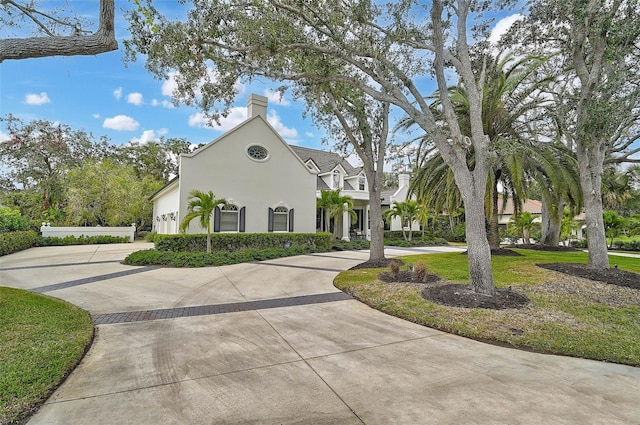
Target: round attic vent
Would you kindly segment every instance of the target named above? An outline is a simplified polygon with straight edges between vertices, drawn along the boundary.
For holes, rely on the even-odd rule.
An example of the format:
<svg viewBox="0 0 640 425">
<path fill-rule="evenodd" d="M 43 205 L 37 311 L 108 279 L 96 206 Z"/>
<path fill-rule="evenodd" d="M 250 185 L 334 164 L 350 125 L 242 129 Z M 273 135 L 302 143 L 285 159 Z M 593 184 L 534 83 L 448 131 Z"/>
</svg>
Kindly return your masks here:
<svg viewBox="0 0 640 425">
<path fill-rule="evenodd" d="M 269 154 L 268 150 L 264 147 L 259 145 L 252 145 L 247 148 L 247 153 L 250 158 L 257 161 L 264 161 L 268 159 Z"/>
</svg>

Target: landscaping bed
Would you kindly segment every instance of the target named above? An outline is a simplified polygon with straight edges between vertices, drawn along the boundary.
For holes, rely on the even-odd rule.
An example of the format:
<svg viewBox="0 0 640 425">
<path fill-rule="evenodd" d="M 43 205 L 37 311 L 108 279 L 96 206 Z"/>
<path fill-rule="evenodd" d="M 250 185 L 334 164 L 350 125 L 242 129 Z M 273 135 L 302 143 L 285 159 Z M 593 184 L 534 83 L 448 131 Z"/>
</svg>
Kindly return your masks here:
<svg viewBox="0 0 640 425">
<path fill-rule="evenodd" d="M 600 360 L 640 366 L 640 298 L 640 289 L 603 282 L 536 266 L 542 264 L 570 263 L 564 271 L 586 270 L 587 254 L 583 252 L 554 252 L 515 249 L 521 257 L 493 257 L 494 280 L 500 297 L 495 298 L 482 296 L 469 291 L 468 282 L 467 258 L 457 253 L 435 254 L 401 257 L 404 264 L 398 276 L 409 273 L 408 265 L 425 264 L 428 272 L 439 276 L 441 280 L 427 283 L 410 279 L 385 282 L 384 275 L 391 272 L 390 267 L 372 268 L 357 268 L 341 273 L 335 280 L 335 285 L 365 303 L 386 313 L 423 325 L 486 342 L 534 351 Z M 612 276 L 625 275 L 640 282 L 640 262 L 634 258 L 615 257 L 610 260 L 617 263 L 619 268 L 603 272 Z"/>
</svg>

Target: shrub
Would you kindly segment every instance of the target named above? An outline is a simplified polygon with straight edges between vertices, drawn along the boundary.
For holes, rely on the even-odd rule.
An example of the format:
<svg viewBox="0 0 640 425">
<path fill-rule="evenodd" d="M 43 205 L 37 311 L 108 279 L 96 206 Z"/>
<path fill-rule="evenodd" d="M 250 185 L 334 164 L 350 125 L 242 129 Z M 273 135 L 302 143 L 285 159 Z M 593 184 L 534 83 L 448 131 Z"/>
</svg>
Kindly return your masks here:
<svg viewBox="0 0 640 425">
<path fill-rule="evenodd" d="M 414 266 L 413 272 L 414 274 L 414 281 L 417 282 L 424 282 L 425 279 L 427 274 L 427 268 L 425 264 L 423 263 L 419 263 Z"/>
<path fill-rule="evenodd" d="M 36 245 L 39 246 L 62 246 L 75 245 L 98 244 L 125 243 L 129 243 L 129 237 L 126 236 L 122 237 L 103 235 L 97 236 L 88 236 L 82 235 L 78 237 L 72 236 L 71 235 L 62 238 L 54 237 L 38 237 Z"/>
<path fill-rule="evenodd" d="M 391 262 L 389 265 L 390 272 L 391 276 L 395 279 L 397 279 L 398 276 L 400 271 L 400 267 L 399 263 L 395 262 Z"/>
<path fill-rule="evenodd" d="M 0 233 L 0 256 L 6 255 L 30 248 L 36 245 L 38 237 L 37 233 L 33 231 L 14 231 L 16 232 Z"/>
<path fill-rule="evenodd" d="M 30 230 L 29 224 L 25 218 L 23 218 L 18 210 L 12 209 L 5 207 L 0 207 L 0 233 L 24 231 Z"/>
<path fill-rule="evenodd" d="M 574 240 L 570 242 L 570 246 L 576 248 L 580 249 L 584 249 L 587 248 L 587 241 L 586 239 L 583 239 L 579 240 Z"/>
<path fill-rule="evenodd" d="M 322 251 L 328 251 L 331 247 L 331 235 L 327 233 L 245 233 L 223 234 L 216 233 L 211 235 L 212 251 L 235 251 L 249 249 L 268 249 L 275 248 L 310 247 Z M 203 234 L 182 234 L 180 235 L 156 235 L 153 240 L 158 251 L 185 252 L 205 252 L 207 235 Z"/>
<path fill-rule="evenodd" d="M 132 253 L 124 259 L 124 263 L 131 265 L 163 265 L 177 267 L 193 267 L 216 266 L 235 264 L 244 262 L 259 261 L 290 256 L 307 254 L 320 251 L 312 246 L 296 246 L 298 247 L 282 248 L 256 249 L 250 248 L 231 252 L 227 251 L 214 251 L 210 254 L 203 252 L 184 252 L 162 251 L 155 249 L 137 251 Z"/>
<path fill-rule="evenodd" d="M 341 251 L 344 250 L 365 250 L 370 248 L 370 241 L 366 240 L 355 240 L 349 241 L 337 240 L 333 242 L 332 247 L 333 250 Z"/>
</svg>

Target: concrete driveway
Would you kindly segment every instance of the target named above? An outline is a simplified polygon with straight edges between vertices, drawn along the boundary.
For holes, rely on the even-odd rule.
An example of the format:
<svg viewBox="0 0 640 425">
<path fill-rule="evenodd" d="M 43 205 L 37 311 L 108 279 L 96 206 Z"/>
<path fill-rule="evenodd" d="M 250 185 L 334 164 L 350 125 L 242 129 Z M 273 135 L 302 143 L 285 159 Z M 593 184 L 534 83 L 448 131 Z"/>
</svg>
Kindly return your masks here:
<svg viewBox="0 0 640 425">
<path fill-rule="evenodd" d="M 29 424 L 464 424 L 640 424 L 640 368 L 533 353 L 487 345 L 406 322 L 371 309 L 337 290 L 331 283 L 337 273 L 367 259 L 366 252 L 336 252 L 279 259 L 258 263 L 196 269 L 180 269 L 126 266 L 119 263 L 129 252 L 149 246 L 137 244 L 35 248 L 0 258 L 0 285 L 28 289 L 65 299 L 91 312 L 98 327 L 94 344 L 78 367 L 31 420 Z M 387 255 L 403 255 L 417 250 L 388 250 Z"/>
</svg>

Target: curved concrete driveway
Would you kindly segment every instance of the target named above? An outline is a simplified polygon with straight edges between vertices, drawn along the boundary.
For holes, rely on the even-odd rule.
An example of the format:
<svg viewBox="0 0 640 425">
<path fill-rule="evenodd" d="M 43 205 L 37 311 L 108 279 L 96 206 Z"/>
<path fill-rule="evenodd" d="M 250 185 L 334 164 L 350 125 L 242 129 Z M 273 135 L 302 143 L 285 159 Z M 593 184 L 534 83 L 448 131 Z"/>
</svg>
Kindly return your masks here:
<svg viewBox="0 0 640 425">
<path fill-rule="evenodd" d="M 0 258 L 0 284 L 43 292 L 69 301 L 88 310 L 98 324 L 95 342 L 81 363 L 28 424 L 475 424 L 640 424 L 640 368 L 531 353 L 484 344 L 426 328 L 377 312 L 339 292 L 331 283 L 336 274 L 368 258 L 364 252 L 327 253 L 215 268 L 185 269 L 128 267 L 118 262 L 130 251 L 145 248 L 142 244 L 35 248 Z M 396 250 L 388 255 L 405 254 L 407 250 Z"/>
</svg>

